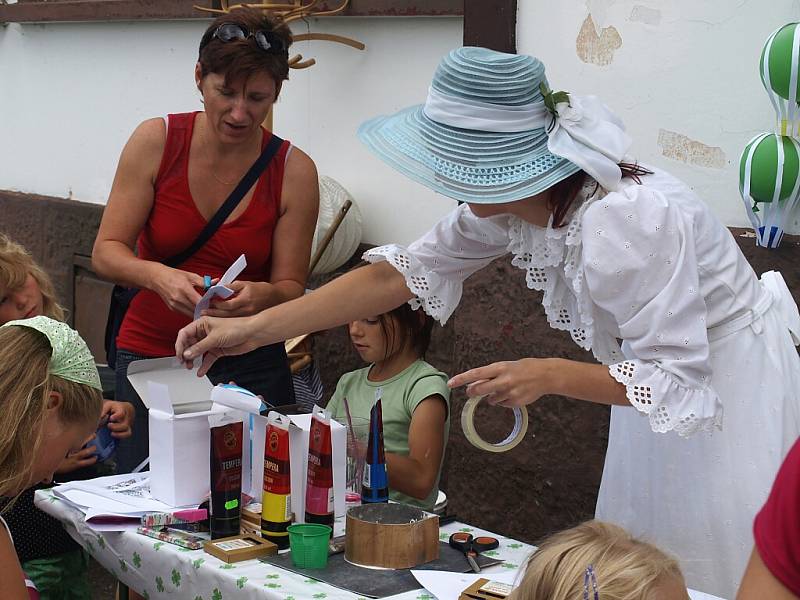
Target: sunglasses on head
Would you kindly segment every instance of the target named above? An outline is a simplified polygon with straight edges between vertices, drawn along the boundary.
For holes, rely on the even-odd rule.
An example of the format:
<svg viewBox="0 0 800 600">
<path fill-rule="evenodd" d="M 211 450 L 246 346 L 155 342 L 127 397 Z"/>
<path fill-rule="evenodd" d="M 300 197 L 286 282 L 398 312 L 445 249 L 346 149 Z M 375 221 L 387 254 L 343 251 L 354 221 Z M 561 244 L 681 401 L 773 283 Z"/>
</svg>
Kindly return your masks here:
<svg viewBox="0 0 800 600">
<path fill-rule="evenodd" d="M 276 35 L 273 31 L 265 30 L 258 30 L 251 32 L 243 26 L 233 23 L 223 23 L 214 30 L 212 34 L 202 41 L 200 48 L 200 52 L 214 37 L 224 43 L 241 40 L 246 40 L 253 38 L 257 46 L 267 53 L 279 55 L 287 53 L 287 47 L 282 39 Z"/>
</svg>

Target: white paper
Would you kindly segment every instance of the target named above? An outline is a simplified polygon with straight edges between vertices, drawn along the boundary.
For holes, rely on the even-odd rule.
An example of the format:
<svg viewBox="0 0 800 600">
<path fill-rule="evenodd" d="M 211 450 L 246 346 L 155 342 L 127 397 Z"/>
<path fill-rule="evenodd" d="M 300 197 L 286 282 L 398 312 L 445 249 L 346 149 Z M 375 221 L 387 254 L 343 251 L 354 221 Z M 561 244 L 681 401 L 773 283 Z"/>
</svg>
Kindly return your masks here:
<svg viewBox="0 0 800 600">
<path fill-rule="evenodd" d="M 458 600 L 461 592 L 479 579 L 483 578 L 513 585 L 518 571 L 471 573 L 460 573 L 432 570 L 415 570 L 410 571 L 421 585 L 439 600 Z"/>
<path fill-rule="evenodd" d="M 175 508 L 157 500 L 151 495 L 149 471 L 135 474 L 125 474 L 71 482 L 53 487 L 54 493 L 82 511 L 90 518 L 94 516 L 107 516 L 128 515 L 139 516 L 147 512 L 169 512 Z"/>
<path fill-rule="evenodd" d="M 723 600 L 722 598 L 715 596 L 702 592 L 688 589 L 688 594 L 691 600 Z"/>
<path fill-rule="evenodd" d="M 247 265 L 246 257 L 243 253 L 227 270 L 218 283 L 209 288 L 197 304 L 194 311 L 194 320 L 200 318 L 202 311 L 208 309 L 213 298 L 220 297 L 226 300 L 235 292 L 226 286 L 234 281 Z"/>
</svg>

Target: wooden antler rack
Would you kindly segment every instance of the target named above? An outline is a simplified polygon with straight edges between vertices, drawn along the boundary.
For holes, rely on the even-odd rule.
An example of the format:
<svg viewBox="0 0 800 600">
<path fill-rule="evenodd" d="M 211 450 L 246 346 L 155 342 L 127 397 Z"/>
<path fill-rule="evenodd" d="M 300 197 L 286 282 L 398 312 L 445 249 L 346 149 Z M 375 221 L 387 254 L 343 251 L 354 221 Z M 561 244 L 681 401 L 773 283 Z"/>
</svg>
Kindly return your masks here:
<svg viewBox="0 0 800 600">
<path fill-rule="evenodd" d="M 321 0 L 311 0 L 307 2 L 303 0 L 295 0 L 289 3 L 254 3 L 230 4 L 229 0 L 220 0 L 220 9 L 215 9 L 194 5 L 195 9 L 216 14 L 226 14 L 238 8 L 247 7 L 261 9 L 274 15 L 287 25 L 293 21 L 310 17 L 329 16 L 343 12 L 349 4 L 349 0 L 342 0 L 342 4 L 334 9 L 323 11 L 314 10 L 321 2 Z M 366 49 L 364 44 L 351 38 L 334 34 L 317 33 L 293 34 L 293 42 L 315 40 L 339 43 L 360 50 Z M 289 58 L 289 67 L 295 69 L 303 69 L 314 65 L 316 61 L 312 58 L 304 60 L 300 53 Z"/>
</svg>

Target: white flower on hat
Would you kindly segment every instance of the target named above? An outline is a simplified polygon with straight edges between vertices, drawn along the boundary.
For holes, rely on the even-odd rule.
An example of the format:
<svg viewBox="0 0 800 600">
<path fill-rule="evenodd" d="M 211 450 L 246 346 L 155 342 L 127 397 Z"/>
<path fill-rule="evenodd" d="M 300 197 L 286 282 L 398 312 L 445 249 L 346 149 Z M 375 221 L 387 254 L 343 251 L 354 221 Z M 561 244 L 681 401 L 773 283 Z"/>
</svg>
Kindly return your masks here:
<svg viewBox="0 0 800 600">
<path fill-rule="evenodd" d="M 578 97 L 571 95 L 568 102 L 559 102 L 555 107 L 558 121 L 563 126 L 568 127 L 571 125 L 576 125 L 583 119 L 584 115 L 583 105 Z"/>
</svg>

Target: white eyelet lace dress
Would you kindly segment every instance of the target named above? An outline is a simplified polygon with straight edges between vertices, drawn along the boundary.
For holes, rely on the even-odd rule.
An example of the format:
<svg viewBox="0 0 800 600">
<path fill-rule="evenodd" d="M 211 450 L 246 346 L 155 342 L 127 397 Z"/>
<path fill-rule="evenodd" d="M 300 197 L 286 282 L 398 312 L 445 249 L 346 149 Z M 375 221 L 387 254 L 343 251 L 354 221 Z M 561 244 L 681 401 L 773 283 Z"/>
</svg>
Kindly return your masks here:
<svg viewBox="0 0 800 600">
<path fill-rule="evenodd" d="M 551 327 L 568 331 L 578 345 L 590 351 L 626 389 L 632 407 L 612 407 L 609 443 L 596 512 L 597 518 L 614 522 L 678 556 L 689 586 L 732 600 L 752 549 L 751 521 L 767 496 L 781 460 L 800 433 L 800 360 L 794 346 L 800 341 L 800 316 L 789 291 L 779 273 L 767 272 L 759 281 L 729 232 L 687 186 L 662 171 L 644 177 L 642 186 L 625 179 L 621 191 L 607 194 L 588 180 L 572 210 L 568 226 L 541 228 L 508 215 L 479 219 L 463 204 L 439 222 L 430 232 L 406 248 L 391 244 L 368 251 L 363 258 L 373 262 L 386 260 L 405 276 L 408 287 L 418 298 L 410 301 L 444 324 L 460 301 L 463 280 L 499 256 L 510 253 L 514 265 L 525 271 L 528 288 L 544 291 L 543 304 Z"/>
</svg>

